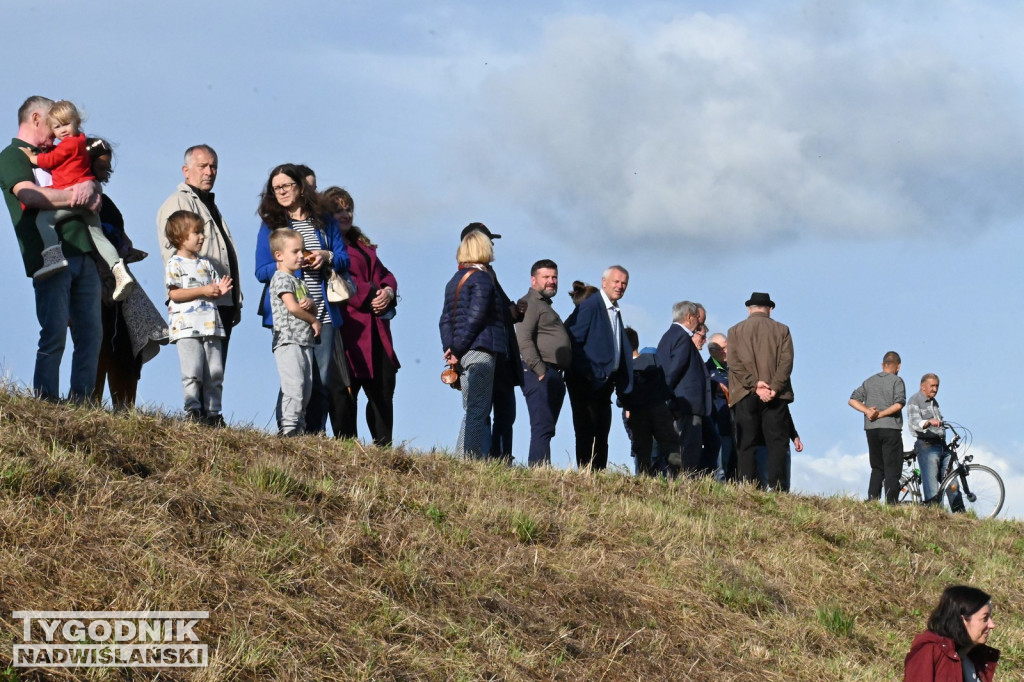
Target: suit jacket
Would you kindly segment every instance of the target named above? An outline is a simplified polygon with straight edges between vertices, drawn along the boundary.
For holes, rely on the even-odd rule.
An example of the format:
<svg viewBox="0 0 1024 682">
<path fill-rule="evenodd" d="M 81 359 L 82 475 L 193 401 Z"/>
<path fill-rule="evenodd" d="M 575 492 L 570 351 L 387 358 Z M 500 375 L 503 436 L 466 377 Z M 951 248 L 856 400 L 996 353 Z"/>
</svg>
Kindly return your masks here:
<svg viewBox="0 0 1024 682">
<path fill-rule="evenodd" d="M 709 416 L 711 406 L 710 383 L 706 368 L 690 334 L 678 324 L 674 323 L 663 335 L 658 345 L 657 352 L 658 361 L 665 373 L 666 383 L 670 392 L 673 409 L 677 414 L 686 415 Z"/>
<path fill-rule="evenodd" d="M 613 379 L 620 394 L 631 392 L 633 380 L 632 355 L 629 351 L 620 314 L 619 325 L 620 346 L 617 371 L 611 371 L 615 364 L 615 341 L 607 309 L 604 305 L 604 297 L 596 293 L 584 301 L 571 313 L 565 324 L 572 344 L 572 357 L 571 374 L 589 381 L 592 388 L 597 389 Z"/>
<path fill-rule="evenodd" d="M 794 359 L 793 345 L 789 327 L 772 319 L 765 313 L 753 311 L 747 319 L 732 327 L 728 333 L 730 406 L 736 405 L 741 399 L 755 392 L 757 381 L 765 381 L 776 393 L 776 397 L 785 402 L 793 402 L 794 395 L 790 380 Z"/>
</svg>

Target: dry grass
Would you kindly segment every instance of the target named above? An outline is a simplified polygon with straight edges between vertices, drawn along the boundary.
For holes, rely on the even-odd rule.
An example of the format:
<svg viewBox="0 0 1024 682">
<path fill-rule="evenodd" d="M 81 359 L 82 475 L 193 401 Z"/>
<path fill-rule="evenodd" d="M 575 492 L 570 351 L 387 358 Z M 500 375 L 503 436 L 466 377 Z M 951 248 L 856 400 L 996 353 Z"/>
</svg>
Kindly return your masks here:
<svg viewBox="0 0 1024 682">
<path fill-rule="evenodd" d="M 899 680 L 907 647 L 945 584 L 975 583 L 996 595 L 998 628 L 992 642 L 1004 650 L 999 679 L 1022 679 L 1023 622 L 1020 568 L 1024 547 L 1020 523 L 952 518 L 937 510 L 888 508 L 844 499 L 774 495 L 702 480 L 674 483 L 569 471 L 510 469 L 397 450 L 384 451 L 314 438 L 279 440 L 252 429 L 209 430 L 161 416 L 49 405 L 3 392 L 0 399 L 0 605 L 3 614 L 0 671 L 7 666 L 21 625 L 9 619 L 13 610 L 210 610 L 211 618 L 196 629 L 211 651 L 210 668 L 161 674 L 159 679 L 484 680 Z M 7 679 L 151 679 L 156 672 L 98 669 L 36 673 L 7 669 Z"/>
</svg>

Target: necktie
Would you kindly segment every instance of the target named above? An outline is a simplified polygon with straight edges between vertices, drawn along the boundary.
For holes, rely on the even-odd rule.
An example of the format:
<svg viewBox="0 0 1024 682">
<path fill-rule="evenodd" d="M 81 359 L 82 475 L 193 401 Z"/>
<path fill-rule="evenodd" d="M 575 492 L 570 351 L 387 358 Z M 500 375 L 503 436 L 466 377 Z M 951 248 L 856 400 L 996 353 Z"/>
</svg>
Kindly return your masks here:
<svg viewBox="0 0 1024 682">
<path fill-rule="evenodd" d="M 613 332 L 615 348 L 615 360 L 614 365 L 616 370 L 618 367 L 619 360 L 621 353 L 621 334 L 622 326 L 620 313 L 620 309 L 616 306 L 612 306 L 613 316 Z"/>
</svg>

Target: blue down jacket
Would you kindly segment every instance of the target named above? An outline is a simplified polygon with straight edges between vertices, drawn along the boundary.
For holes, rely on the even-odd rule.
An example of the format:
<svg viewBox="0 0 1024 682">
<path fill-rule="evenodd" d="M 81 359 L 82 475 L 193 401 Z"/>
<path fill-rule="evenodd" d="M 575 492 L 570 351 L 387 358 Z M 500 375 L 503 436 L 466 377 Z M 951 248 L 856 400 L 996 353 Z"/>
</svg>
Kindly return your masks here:
<svg viewBox="0 0 1024 682">
<path fill-rule="evenodd" d="M 467 350 L 481 350 L 490 352 L 500 357 L 505 355 L 507 345 L 503 320 L 501 315 L 498 291 L 490 274 L 474 268 L 460 268 L 446 285 L 444 304 L 439 323 L 442 350 L 450 349 L 455 356 L 461 359 Z M 455 291 L 468 269 L 471 273 L 459 293 L 457 315 L 455 311 Z M 452 323 L 454 315 L 454 328 Z"/>
</svg>

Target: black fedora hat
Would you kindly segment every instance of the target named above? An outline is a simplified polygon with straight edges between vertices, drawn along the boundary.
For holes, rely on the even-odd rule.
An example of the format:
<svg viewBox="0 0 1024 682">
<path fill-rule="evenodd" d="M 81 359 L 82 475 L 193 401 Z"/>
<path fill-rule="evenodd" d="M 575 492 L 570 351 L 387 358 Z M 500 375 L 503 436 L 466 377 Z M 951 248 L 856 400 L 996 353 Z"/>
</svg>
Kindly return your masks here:
<svg viewBox="0 0 1024 682">
<path fill-rule="evenodd" d="M 466 226 L 462 231 L 460 237 L 460 241 L 464 239 L 469 234 L 474 231 L 478 231 L 482 233 L 492 240 L 501 238 L 501 235 L 492 233 L 483 223 L 477 222 L 473 222 Z"/>
<path fill-rule="evenodd" d="M 769 294 L 764 292 L 753 292 L 749 300 L 745 304 L 746 307 L 757 306 L 768 307 L 774 309 L 775 304 L 771 299 Z"/>
</svg>

